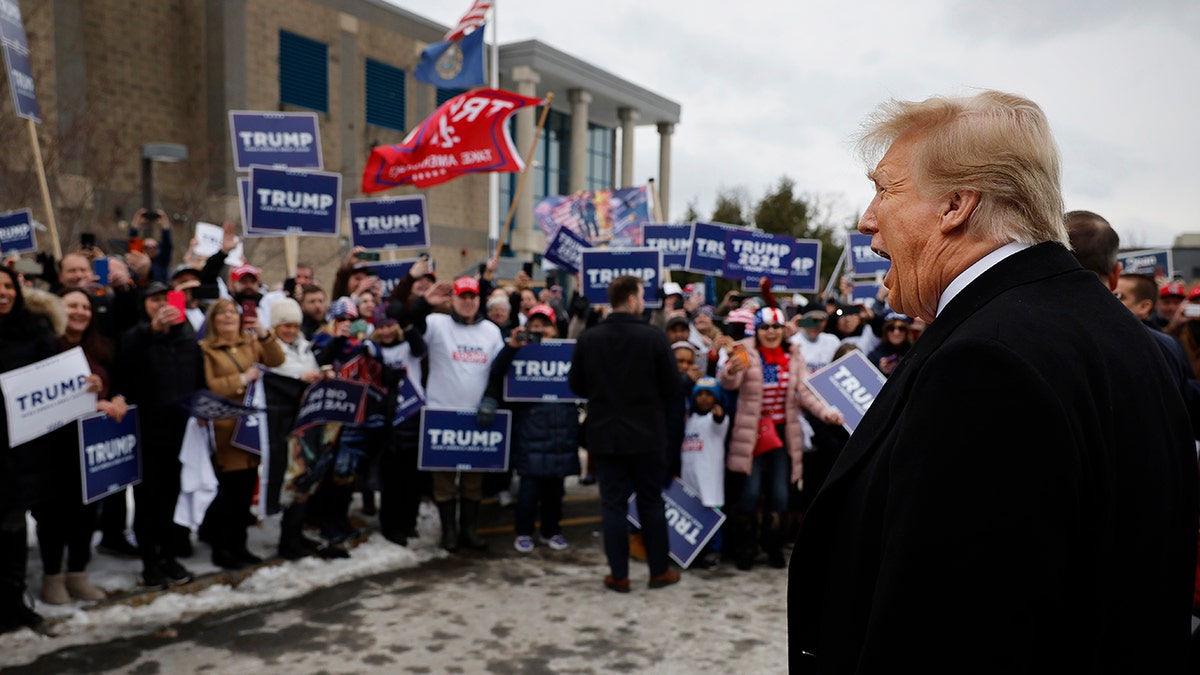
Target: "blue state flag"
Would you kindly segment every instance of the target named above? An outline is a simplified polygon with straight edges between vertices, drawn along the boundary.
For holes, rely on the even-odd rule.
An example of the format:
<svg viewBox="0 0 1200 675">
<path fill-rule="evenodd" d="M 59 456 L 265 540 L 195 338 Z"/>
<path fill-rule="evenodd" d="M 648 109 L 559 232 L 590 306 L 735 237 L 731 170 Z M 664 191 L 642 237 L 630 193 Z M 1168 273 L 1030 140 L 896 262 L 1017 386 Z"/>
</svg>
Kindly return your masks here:
<svg viewBox="0 0 1200 675">
<path fill-rule="evenodd" d="M 428 46 L 422 51 L 420 60 L 414 71 L 414 77 L 418 80 L 445 89 L 465 89 L 487 84 L 484 65 L 484 31 L 481 25 L 473 31 L 459 40 L 437 42 Z"/>
</svg>

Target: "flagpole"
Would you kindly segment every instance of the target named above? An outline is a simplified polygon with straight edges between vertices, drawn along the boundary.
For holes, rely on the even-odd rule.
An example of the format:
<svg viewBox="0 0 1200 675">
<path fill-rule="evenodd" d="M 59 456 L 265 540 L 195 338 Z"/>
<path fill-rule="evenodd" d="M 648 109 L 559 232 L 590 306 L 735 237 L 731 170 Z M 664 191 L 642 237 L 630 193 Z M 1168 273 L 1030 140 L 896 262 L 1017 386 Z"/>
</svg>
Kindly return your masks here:
<svg viewBox="0 0 1200 675">
<path fill-rule="evenodd" d="M 524 161 L 524 168 L 519 174 L 515 192 L 511 201 L 503 231 L 507 234 L 511 229 L 516 207 L 522 192 L 523 183 L 529 171 L 538 142 L 554 97 L 553 92 L 548 92 L 545 97 L 542 111 L 529 149 Z M 498 261 L 501 247 L 497 246 L 492 256 L 492 262 Z"/>
<path fill-rule="evenodd" d="M 56 260 L 62 260 L 62 251 L 56 221 L 50 197 L 44 165 L 35 123 L 33 119 L 28 119 L 28 129 L 35 160 L 40 189 L 45 213 L 47 227 L 50 233 L 52 250 Z"/>
<path fill-rule="evenodd" d="M 499 213 L 499 196 L 500 182 L 498 173 L 492 172 L 488 176 L 489 202 L 488 209 L 488 250 L 490 256 L 494 256 L 499 249 L 499 236 L 500 232 Z M 499 74 L 498 27 L 497 12 L 498 0 L 492 3 L 491 9 L 492 43 L 489 64 L 489 75 L 490 87 L 494 89 L 500 89 Z"/>
</svg>

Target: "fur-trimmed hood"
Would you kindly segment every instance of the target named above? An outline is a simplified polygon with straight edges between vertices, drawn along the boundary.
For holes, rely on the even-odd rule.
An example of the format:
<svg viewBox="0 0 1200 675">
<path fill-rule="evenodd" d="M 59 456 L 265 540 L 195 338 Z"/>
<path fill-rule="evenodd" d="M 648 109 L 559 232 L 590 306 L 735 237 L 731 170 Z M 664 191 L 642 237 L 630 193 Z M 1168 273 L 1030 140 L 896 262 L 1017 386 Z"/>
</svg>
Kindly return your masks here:
<svg viewBox="0 0 1200 675">
<path fill-rule="evenodd" d="M 45 316 L 49 321 L 55 335 L 60 337 L 64 334 L 67 322 L 65 306 L 60 297 L 47 291 L 38 289 L 24 288 L 22 291 L 26 307 L 29 312 Z"/>
</svg>

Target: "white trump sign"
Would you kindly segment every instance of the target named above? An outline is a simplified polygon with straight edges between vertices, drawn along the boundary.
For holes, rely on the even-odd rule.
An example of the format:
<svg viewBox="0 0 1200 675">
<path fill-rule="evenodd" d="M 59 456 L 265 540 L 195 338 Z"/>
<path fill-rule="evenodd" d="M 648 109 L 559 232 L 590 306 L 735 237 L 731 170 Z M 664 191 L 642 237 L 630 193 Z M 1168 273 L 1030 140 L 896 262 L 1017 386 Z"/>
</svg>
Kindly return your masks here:
<svg viewBox="0 0 1200 675">
<path fill-rule="evenodd" d="M 81 348 L 76 347 L 58 355 L 0 375 L 0 387 L 3 391 L 10 445 L 15 446 L 37 438 L 96 410 L 97 397 L 94 392 L 88 392 L 85 380 L 92 373 Z"/>
</svg>

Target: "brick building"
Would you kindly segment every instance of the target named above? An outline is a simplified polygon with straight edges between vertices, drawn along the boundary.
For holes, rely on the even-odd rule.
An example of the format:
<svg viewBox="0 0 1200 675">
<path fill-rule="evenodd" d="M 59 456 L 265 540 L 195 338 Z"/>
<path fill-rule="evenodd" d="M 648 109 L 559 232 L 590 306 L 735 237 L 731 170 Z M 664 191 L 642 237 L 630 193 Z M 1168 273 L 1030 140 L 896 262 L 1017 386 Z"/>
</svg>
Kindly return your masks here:
<svg viewBox="0 0 1200 675">
<path fill-rule="evenodd" d="M 42 122 L 36 125 L 37 147 L 7 95 L 0 102 L 0 211 L 29 207 L 40 222 L 46 222 L 35 170 L 34 147 L 42 153 L 63 250 L 73 249 L 83 231 L 92 231 L 116 253 L 125 237 L 119 222 L 143 205 L 143 147 L 151 142 L 184 145 L 188 159 L 177 163 L 151 162 L 154 203 L 174 217 L 178 250 L 186 248 L 194 221 L 241 223 L 231 151 L 228 110 L 317 112 L 325 170 L 343 173 L 343 200 L 361 197 L 358 188 L 366 156 L 373 145 L 396 143 L 455 91 L 439 90 L 412 78 L 421 48 L 442 38 L 448 27 L 377 0 L 0 0 L 19 5 L 26 30 Z M 547 194 L 632 185 L 634 126 L 656 124 L 660 134 L 659 190 L 663 203 L 669 203 L 670 137 L 680 113 L 679 105 L 534 39 L 499 47 L 500 88 L 536 96 L 555 93 L 552 111 L 516 213 L 511 247 L 522 261 L 541 253 L 544 243 L 531 218 L 534 202 Z M 486 258 L 489 214 L 488 177 L 476 174 L 426 190 L 433 254 L 443 272 L 458 272 Z M 335 264 L 348 249 L 348 237 L 301 237 L 298 258 L 316 264 L 320 278 L 331 282 Z M 275 238 L 247 240 L 248 258 L 269 270 L 266 282 L 282 281 L 283 242 Z M 527 108 L 516 116 L 514 139 L 524 156 L 536 125 L 536 110 Z M 513 175 L 501 175 L 497 212 L 503 223 L 517 181 Z M 384 195 L 415 194 L 414 188 L 395 188 Z M 48 237 L 39 232 L 39 243 L 47 249 Z"/>
</svg>

